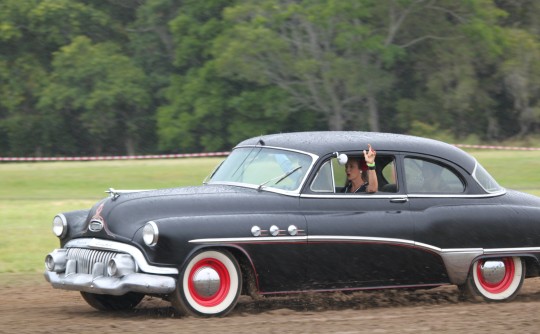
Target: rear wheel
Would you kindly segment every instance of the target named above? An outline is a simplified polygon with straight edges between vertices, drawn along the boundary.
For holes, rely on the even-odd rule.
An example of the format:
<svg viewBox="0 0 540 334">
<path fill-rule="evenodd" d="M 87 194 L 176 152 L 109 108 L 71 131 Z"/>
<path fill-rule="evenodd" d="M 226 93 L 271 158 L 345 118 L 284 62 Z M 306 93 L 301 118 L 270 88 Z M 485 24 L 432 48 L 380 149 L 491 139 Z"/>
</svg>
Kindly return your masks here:
<svg viewBox="0 0 540 334">
<path fill-rule="evenodd" d="M 238 300 L 242 287 L 242 278 L 239 265 L 235 258 L 229 253 L 225 251 L 212 250 L 210 251 L 202 251 L 191 258 L 187 265 L 181 272 L 179 277 L 178 284 L 171 301 L 176 310 L 181 314 L 200 316 L 223 316 L 230 312 L 235 306 Z"/>
<path fill-rule="evenodd" d="M 96 309 L 104 311 L 128 310 L 137 306 L 144 297 L 146 295 L 140 293 L 130 292 L 124 295 L 118 296 L 101 294 L 97 294 L 85 292 L 81 292 L 82 297 L 88 304 Z"/>
<path fill-rule="evenodd" d="M 503 257 L 505 258 L 487 259 L 480 259 L 473 264 L 466 283 L 459 288 L 465 295 L 474 300 L 497 301 L 510 301 L 517 295 L 522 285 L 525 275 L 525 263 L 518 257 Z"/>
</svg>

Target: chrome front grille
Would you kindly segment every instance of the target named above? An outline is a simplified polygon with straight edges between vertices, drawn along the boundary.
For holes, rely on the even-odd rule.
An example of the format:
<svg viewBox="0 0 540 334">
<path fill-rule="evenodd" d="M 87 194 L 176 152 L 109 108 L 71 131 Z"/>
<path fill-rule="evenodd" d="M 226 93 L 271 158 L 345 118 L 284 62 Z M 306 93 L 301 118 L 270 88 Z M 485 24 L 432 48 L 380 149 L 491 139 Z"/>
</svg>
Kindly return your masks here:
<svg viewBox="0 0 540 334">
<path fill-rule="evenodd" d="M 67 260 L 74 260 L 76 263 L 76 273 L 83 274 L 92 274 L 96 263 L 102 263 L 103 272 L 102 273 L 103 276 L 109 276 L 107 272 L 107 265 L 109 261 L 117 255 L 122 253 L 107 251 L 97 250 L 82 248 L 67 248 Z"/>
</svg>

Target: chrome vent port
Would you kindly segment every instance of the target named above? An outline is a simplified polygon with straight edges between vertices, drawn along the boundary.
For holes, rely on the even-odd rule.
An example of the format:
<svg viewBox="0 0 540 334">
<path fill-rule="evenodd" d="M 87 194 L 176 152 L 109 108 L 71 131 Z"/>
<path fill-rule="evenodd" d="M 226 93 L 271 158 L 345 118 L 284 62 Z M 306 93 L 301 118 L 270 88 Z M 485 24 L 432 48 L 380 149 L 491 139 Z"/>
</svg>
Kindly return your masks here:
<svg viewBox="0 0 540 334">
<path fill-rule="evenodd" d="M 108 251 L 79 248 L 69 248 L 67 251 L 67 261 L 73 260 L 76 264 L 76 274 L 96 274 L 94 271 L 96 267 L 96 264 L 100 264 L 97 268 L 101 268 L 99 274 L 102 276 L 109 276 L 107 272 L 107 265 L 111 259 L 112 259 L 120 253 Z"/>
</svg>

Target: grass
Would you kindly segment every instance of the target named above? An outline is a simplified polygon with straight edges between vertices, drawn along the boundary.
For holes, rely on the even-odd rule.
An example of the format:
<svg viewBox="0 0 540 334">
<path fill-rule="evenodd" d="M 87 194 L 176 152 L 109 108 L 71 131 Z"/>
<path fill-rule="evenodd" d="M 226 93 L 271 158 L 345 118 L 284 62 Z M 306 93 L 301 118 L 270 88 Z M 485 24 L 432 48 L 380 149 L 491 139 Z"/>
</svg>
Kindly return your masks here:
<svg viewBox="0 0 540 334">
<path fill-rule="evenodd" d="M 0 273 L 9 272 L 30 272 L 44 269 L 44 256 L 51 250 L 58 247 L 58 239 L 53 236 L 50 228 L 53 215 L 60 212 L 90 207 L 95 201 L 93 200 L 1 200 L 0 205 L 0 218 L 3 234 L 0 238 Z"/>
<path fill-rule="evenodd" d="M 540 151 L 495 151 L 487 150 L 479 151 L 469 150 L 468 152 L 473 155 L 492 176 L 498 181 L 500 185 L 506 188 L 518 190 L 538 196 L 540 196 Z"/>
<path fill-rule="evenodd" d="M 98 200 L 106 196 L 104 191 L 110 187 L 117 189 L 151 189 L 201 184 L 204 179 L 223 158 L 199 158 L 195 159 L 153 160 L 85 162 L 10 163 L 0 165 L 0 224 L 2 231 L 0 238 L 0 273 L 13 272 L 43 272 L 45 255 L 58 246 L 58 240 L 51 232 L 51 224 L 53 216 L 60 212 L 89 208 Z"/>
<path fill-rule="evenodd" d="M 83 162 L 11 163 L 0 164 L 0 225 L 2 232 L 0 239 L 0 273 L 40 272 L 44 270 L 43 260 L 45 255 L 58 246 L 58 240 L 53 235 L 50 229 L 52 218 L 56 213 L 90 207 L 97 200 L 105 196 L 104 190 L 110 187 L 117 189 L 150 189 L 201 184 L 202 181 L 223 158 L 196 158 L 191 159 L 119 161 Z M 478 159 L 487 170 L 505 187 L 519 190 L 540 196 L 540 151 L 477 151 L 468 151 Z"/>
<path fill-rule="evenodd" d="M 0 174 L 2 178 L 0 190 L 0 200 L 9 199 L 35 199 L 39 200 L 52 199 L 98 199 L 104 196 L 104 191 L 110 187 L 117 189 L 150 189 L 200 184 L 203 180 L 223 158 L 199 158 L 195 159 L 153 160 L 117 161 L 67 162 L 17 163 L 0 164 Z"/>
</svg>

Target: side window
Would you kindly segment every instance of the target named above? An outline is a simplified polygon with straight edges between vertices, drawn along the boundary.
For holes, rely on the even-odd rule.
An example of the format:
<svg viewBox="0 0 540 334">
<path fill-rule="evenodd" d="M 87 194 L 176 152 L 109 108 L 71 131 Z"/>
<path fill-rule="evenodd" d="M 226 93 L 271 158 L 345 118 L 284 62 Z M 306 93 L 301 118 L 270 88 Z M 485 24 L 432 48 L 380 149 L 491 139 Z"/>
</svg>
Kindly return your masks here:
<svg viewBox="0 0 540 334">
<path fill-rule="evenodd" d="M 310 190 L 314 192 L 325 193 L 340 193 L 344 187 L 347 180 L 345 172 L 345 167 L 339 164 L 337 158 L 331 158 L 322 165 L 318 171 L 312 183 L 311 182 Z"/>
<path fill-rule="evenodd" d="M 377 165 L 382 167 L 379 178 L 379 190 L 382 192 L 387 192 L 394 193 L 398 191 L 397 182 L 395 161 L 393 157 L 381 157 L 380 159 L 376 159 L 377 161 Z"/>
<path fill-rule="evenodd" d="M 464 185 L 459 176 L 448 167 L 422 159 L 416 158 L 405 158 L 405 181 L 408 193 L 413 193 L 452 194 L 461 193 L 465 190 Z"/>
<path fill-rule="evenodd" d="M 477 163 L 473 176 L 487 192 L 494 192 L 502 190 L 501 186 L 497 183 L 493 177 L 479 164 Z"/>
<path fill-rule="evenodd" d="M 311 185 L 311 190 L 315 192 L 334 192 L 334 188 L 332 172 L 332 168 L 331 159 L 322 165 L 314 179 Z"/>
<path fill-rule="evenodd" d="M 334 181 L 336 188 L 336 192 L 340 194 L 343 190 L 343 189 L 347 182 L 347 177 L 345 171 L 345 166 L 339 164 L 337 159 L 333 158 L 332 161 L 333 170 L 334 176 Z"/>
<path fill-rule="evenodd" d="M 339 164 L 336 158 L 332 158 L 321 165 L 310 186 L 310 191 L 321 193 L 342 193 L 347 183 L 347 176 L 345 172 L 345 166 Z M 395 160 L 393 156 L 378 156 L 376 159 L 378 183 L 379 185 L 379 191 L 389 193 L 394 193 L 398 191 L 397 186 Z M 351 155 L 348 159 L 358 159 L 358 156 Z"/>
</svg>

